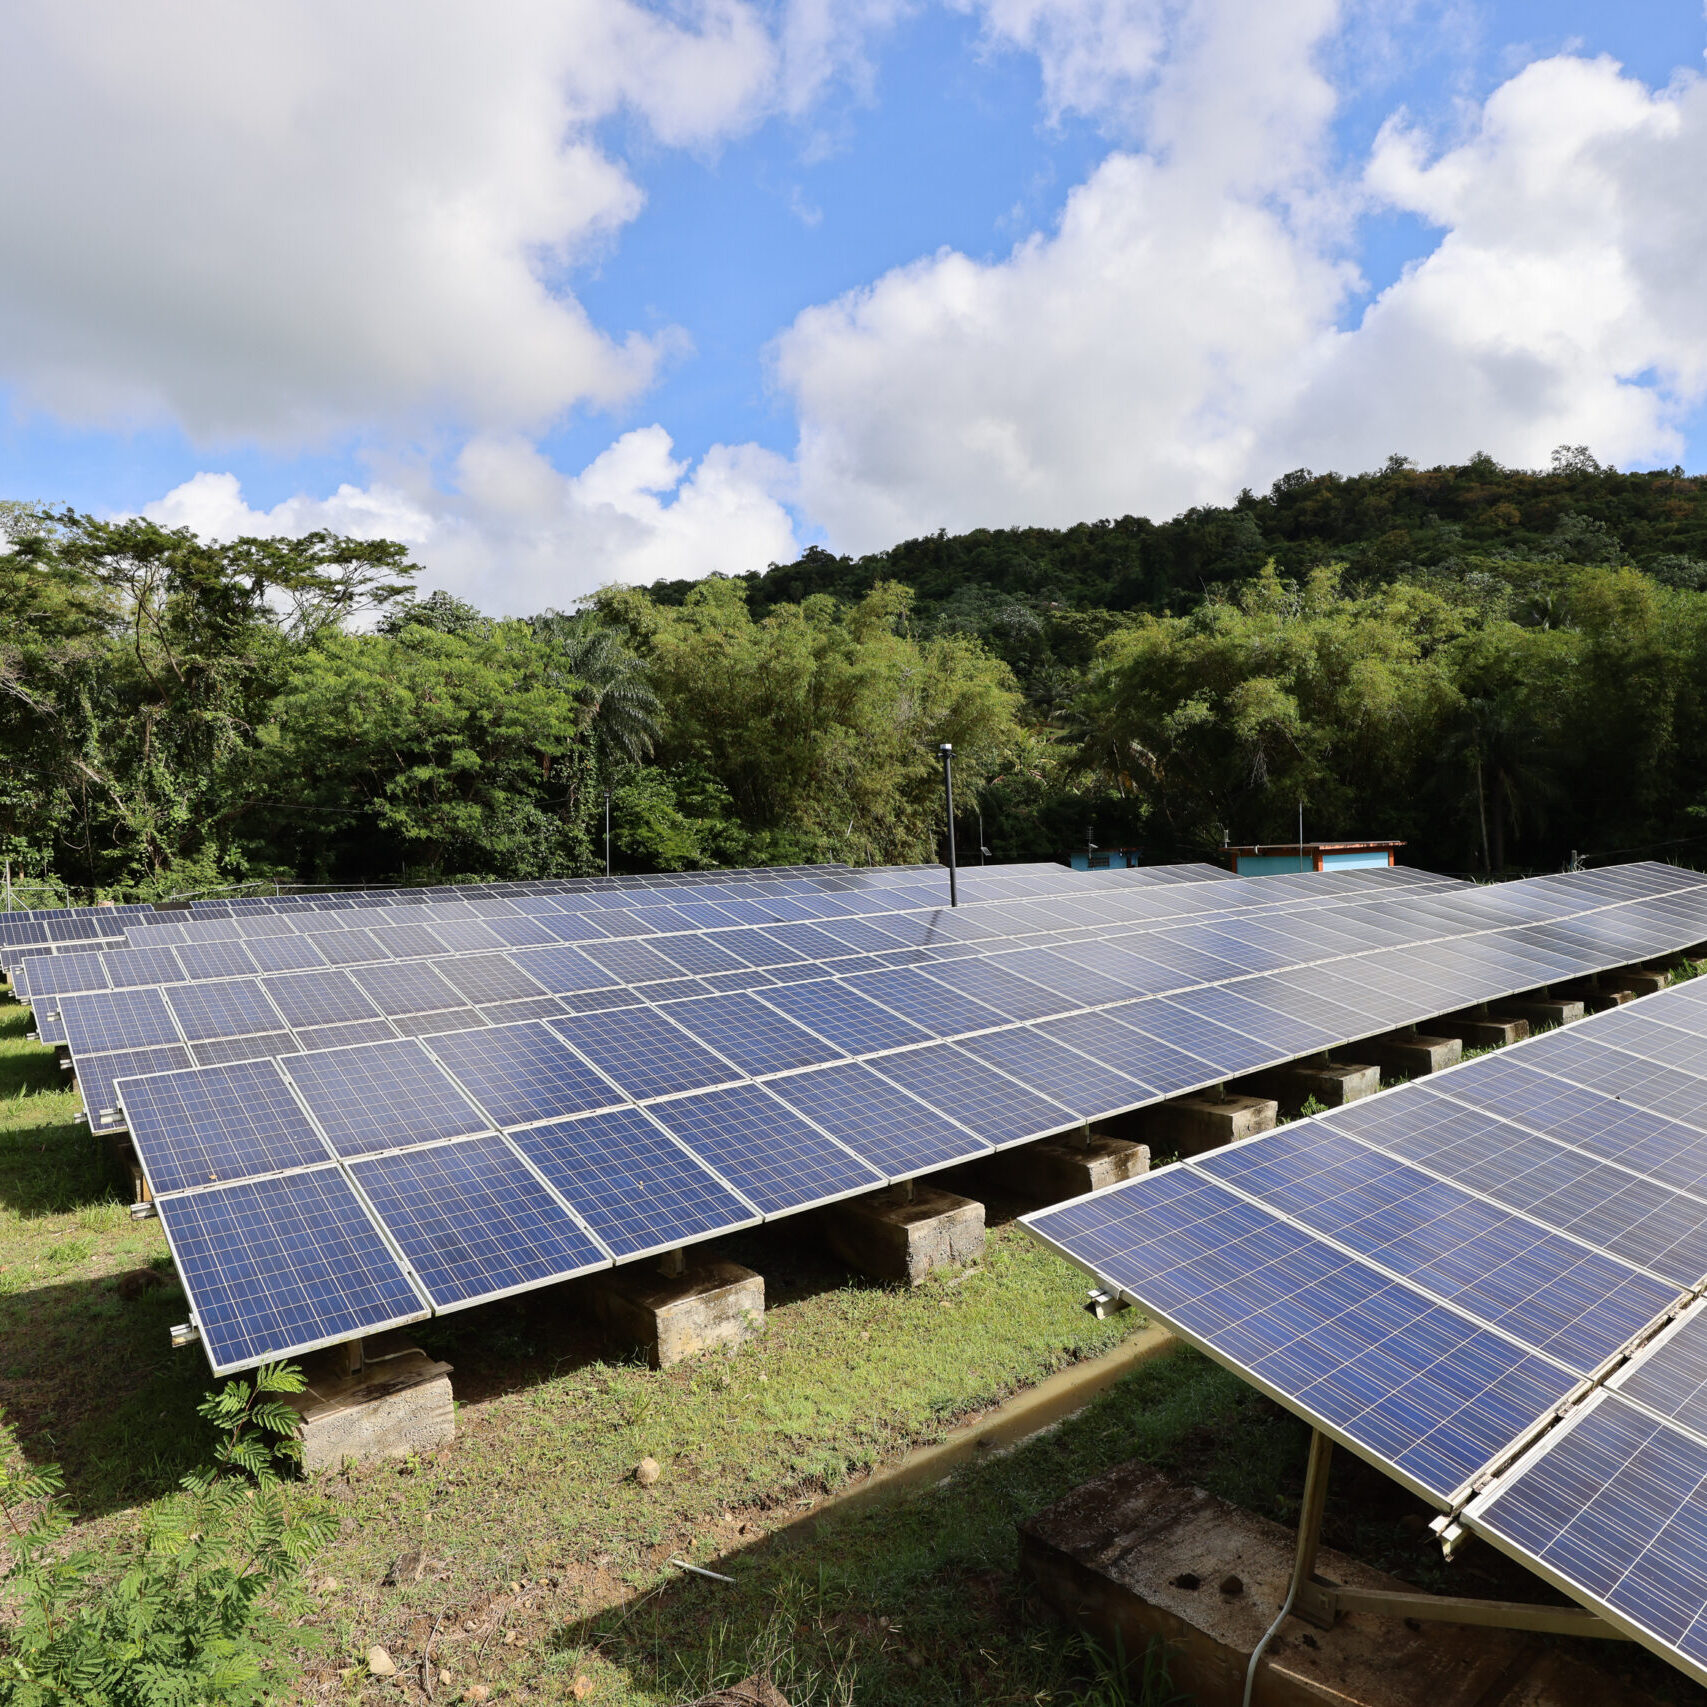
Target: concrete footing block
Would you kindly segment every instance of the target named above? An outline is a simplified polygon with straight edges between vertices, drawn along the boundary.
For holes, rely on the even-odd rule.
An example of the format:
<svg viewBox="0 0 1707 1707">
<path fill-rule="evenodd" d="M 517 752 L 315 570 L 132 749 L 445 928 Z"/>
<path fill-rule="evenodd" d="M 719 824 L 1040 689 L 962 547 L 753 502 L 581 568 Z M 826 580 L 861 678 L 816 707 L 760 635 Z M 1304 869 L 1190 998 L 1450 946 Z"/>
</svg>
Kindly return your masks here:
<svg viewBox="0 0 1707 1707">
<path fill-rule="evenodd" d="M 1244 1083 L 1253 1093 L 1272 1096 L 1283 1106 L 1296 1109 L 1313 1098 L 1324 1107 L 1338 1107 L 1374 1094 L 1380 1089 L 1380 1070 L 1377 1064 L 1344 1064 L 1317 1061 L 1300 1063 L 1254 1075 Z"/>
<path fill-rule="evenodd" d="M 830 1247 L 850 1266 L 870 1277 L 919 1285 L 930 1273 L 958 1268 L 982 1259 L 985 1246 L 985 1209 L 982 1203 L 930 1186 L 915 1184 L 910 1191 L 903 1185 L 833 1204 L 821 1212 L 820 1222 Z"/>
<path fill-rule="evenodd" d="M 1653 994 L 1669 986 L 1671 980 L 1669 972 L 1637 967 L 1601 974 L 1597 981 L 1601 990 L 1627 992 L 1632 996 Z"/>
<path fill-rule="evenodd" d="M 1155 1104 L 1143 1112 L 1152 1150 L 1192 1155 L 1270 1130 L 1277 1124 L 1279 1109 L 1275 1098 L 1231 1093 L 1221 1098 L 1202 1092 Z"/>
<path fill-rule="evenodd" d="M 595 1315 L 614 1339 L 641 1348 L 654 1368 L 667 1367 L 704 1351 L 741 1346 L 764 1331 L 764 1277 L 728 1260 L 709 1259 L 690 1263 L 680 1275 L 668 1276 L 650 1264 L 621 1267 L 603 1274 L 591 1285 Z"/>
<path fill-rule="evenodd" d="M 1088 1143 L 1068 1138 L 1057 1138 L 1021 1145 L 999 1153 L 982 1164 L 983 1171 L 994 1181 L 1017 1196 L 1039 1202 L 1059 1201 L 1100 1190 L 1148 1172 L 1150 1164 L 1150 1146 L 1092 1131 Z"/>
<path fill-rule="evenodd" d="M 454 1439 L 455 1421 L 450 1365 L 434 1360 L 398 1333 L 387 1333 L 365 1341 L 365 1367 L 352 1374 L 343 1350 L 315 1354 L 302 1362 L 308 1386 L 286 1399 L 301 1415 L 302 1468 L 306 1474 L 335 1470 L 350 1462 L 362 1465 L 432 1449 Z"/>
<path fill-rule="evenodd" d="M 1530 1021 L 1519 1018 L 1499 1019 L 1486 1015 L 1456 1015 L 1427 1021 L 1430 1035 L 1458 1038 L 1464 1047 L 1501 1047 L 1526 1039 L 1531 1033 Z"/>
<path fill-rule="evenodd" d="M 1414 1077 L 1438 1072 L 1462 1060 L 1463 1042 L 1459 1037 L 1404 1031 L 1361 1042 L 1358 1046 L 1359 1053 L 1367 1056 L 1386 1072 Z"/>
<path fill-rule="evenodd" d="M 1493 1018 L 1525 1018 L 1532 1026 L 1569 1024 L 1584 1017 L 1585 1003 L 1579 999 L 1561 997 L 1557 998 L 1537 996 L 1507 999 L 1489 1007 Z"/>
</svg>

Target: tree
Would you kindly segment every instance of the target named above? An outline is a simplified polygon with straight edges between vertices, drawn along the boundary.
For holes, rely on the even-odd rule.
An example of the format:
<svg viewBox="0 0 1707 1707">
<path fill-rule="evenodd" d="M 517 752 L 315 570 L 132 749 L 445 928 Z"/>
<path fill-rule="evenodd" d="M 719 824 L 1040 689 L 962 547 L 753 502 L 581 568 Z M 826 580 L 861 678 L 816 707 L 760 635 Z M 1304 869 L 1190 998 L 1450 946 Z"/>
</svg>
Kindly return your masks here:
<svg viewBox="0 0 1707 1707">
<path fill-rule="evenodd" d="M 650 755 L 659 732 L 659 701 L 649 682 L 645 666 L 614 629 L 599 621 L 592 612 L 570 616 L 553 609 L 529 620 L 535 634 L 556 649 L 563 669 L 577 682 L 600 775 L 608 776 L 623 765 L 636 765 Z"/>
</svg>

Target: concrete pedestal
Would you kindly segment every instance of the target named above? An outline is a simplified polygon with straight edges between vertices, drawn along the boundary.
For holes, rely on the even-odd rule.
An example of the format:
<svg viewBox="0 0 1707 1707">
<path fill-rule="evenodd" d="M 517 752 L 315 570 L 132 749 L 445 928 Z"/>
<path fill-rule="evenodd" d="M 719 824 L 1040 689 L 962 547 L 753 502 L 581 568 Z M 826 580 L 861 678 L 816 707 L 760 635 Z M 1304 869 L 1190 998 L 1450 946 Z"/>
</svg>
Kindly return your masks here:
<svg viewBox="0 0 1707 1707">
<path fill-rule="evenodd" d="M 1015 1195 L 1039 1203 L 1059 1201 L 1096 1191 L 1148 1172 L 1150 1164 L 1149 1146 L 1093 1131 L 1087 1144 L 1066 1138 L 1037 1141 L 1002 1152 L 980 1165 L 991 1179 Z"/>
<path fill-rule="evenodd" d="M 1653 994 L 1667 987 L 1671 980 L 1668 972 L 1637 967 L 1621 969 L 1600 975 L 1598 982 L 1603 991 L 1627 991 L 1633 996 Z"/>
<path fill-rule="evenodd" d="M 1454 1015 L 1428 1021 L 1429 1033 L 1433 1035 L 1459 1039 L 1464 1047 L 1501 1047 L 1526 1039 L 1532 1031 L 1528 1020 L 1517 1018 L 1500 1019 L 1485 1015 Z"/>
<path fill-rule="evenodd" d="M 821 1224 L 830 1247 L 850 1266 L 870 1277 L 918 1285 L 932 1272 L 957 1268 L 981 1259 L 985 1245 L 985 1211 L 982 1203 L 930 1186 L 914 1184 L 910 1197 L 905 1187 L 895 1187 L 832 1205 L 821 1212 Z"/>
<path fill-rule="evenodd" d="M 1152 1152 L 1191 1155 L 1270 1130 L 1278 1123 L 1278 1104 L 1274 1098 L 1235 1094 L 1218 1099 L 1205 1092 L 1172 1099 L 1142 1111 Z"/>
<path fill-rule="evenodd" d="M 1518 1017 L 1528 1020 L 1531 1026 L 1569 1024 L 1584 1017 L 1585 1007 L 1582 1000 L 1562 997 L 1525 997 L 1503 1000 L 1489 1008 L 1494 1018 Z"/>
<path fill-rule="evenodd" d="M 618 1268 L 598 1277 L 591 1288 L 596 1316 L 615 1339 L 642 1348 L 653 1368 L 667 1367 L 703 1351 L 740 1346 L 764 1331 L 764 1284 L 763 1277 L 730 1261 L 712 1259 L 690 1264 L 682 1275 L 666 1276 L 650 1263 Z"/>
<path fill-rule="evenodd" d="M 1281 1608 L 1295 1562 L 1295 1534 L 1138 1462 L 1129 1462 L 1089 1482 L 1019 1527 L 1021 1573 L 1063 1621 L 1091 1635 L 1106 1653 L 1123 1652 L 1135 1679 L 1151 1642 L 1165 1643 L 1170 1687 L 1200 1707 L 1238 1707 L 1249 1656 Z M 1293 1616 L 1281 1625 L 1259 1668 L 1253 1700 L 1261 1707 L 1569 1707 L 1616 1700 L 1624 1707 L 1654 1707 L 1653 1703 L 1561 1644 L 1552 1647 L 1522 1632 L 1356 1614 L 1323 1631 Z M 1341 1586 L 1392 1591 L 1408 1588 L 1397 1580 L 1323 1547 L 1316 1574 Z"/>
<path fill-rule="evenodd" d="M 1318 1061 L 1300 1063 L 1263 1072 L 1241 1083 L 1253 1093 L 1272 1096 L 1284 1107 L 1294 1110 L 1313 1098 L 1324 1107 L 1339 1107 L 1373 1094 L 1380 1089 L 1380 1070 L 1377 1064 L 1343 1064 Z M 1361 1053 L 1361 1045 L 1352 1047 Z"/>
<path fill-rule="evenodd" d="M 322 1352 L 304 1360 L 305 1390 L 286 1399 L 302 1416 L 302 1467 L 306 1474 L 340 1469 L 347 1461 L 365 1465 L 438 1447 L 453 1440 L 455 1429 L 450 1365 L 433 1360 L 395 1331 L 365 1341 L 365 1367 L 351 1374 L 343 1351 Z"/>
<path fill-rule="evenodd" d="M 1368 1057 L 1387 1073 L 1415 1077 L 1437 1072 L 1462 1060 L 1463 1042 L 1457 1037 L 1407 1031 L 1390 1033 L 1380 1038 L 1359 1042 L 1358 1052 Z"/>
</svg>

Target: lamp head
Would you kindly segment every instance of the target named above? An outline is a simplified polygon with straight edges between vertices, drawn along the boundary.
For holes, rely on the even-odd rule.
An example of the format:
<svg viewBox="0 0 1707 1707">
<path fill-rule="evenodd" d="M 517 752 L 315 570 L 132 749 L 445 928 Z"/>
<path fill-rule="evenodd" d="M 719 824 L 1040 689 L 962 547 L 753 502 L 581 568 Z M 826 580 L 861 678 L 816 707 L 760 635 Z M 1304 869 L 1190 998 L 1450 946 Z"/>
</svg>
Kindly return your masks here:
<svg viewBox="0 0 1707 1707">
<path fill-rule="evenodd" d="M 953 751 L 952 743 L 948 742 L 944 742 L 939 744 L 937 751 L 940 756 L 947 757 L 951 756 Z"/>
</svg>

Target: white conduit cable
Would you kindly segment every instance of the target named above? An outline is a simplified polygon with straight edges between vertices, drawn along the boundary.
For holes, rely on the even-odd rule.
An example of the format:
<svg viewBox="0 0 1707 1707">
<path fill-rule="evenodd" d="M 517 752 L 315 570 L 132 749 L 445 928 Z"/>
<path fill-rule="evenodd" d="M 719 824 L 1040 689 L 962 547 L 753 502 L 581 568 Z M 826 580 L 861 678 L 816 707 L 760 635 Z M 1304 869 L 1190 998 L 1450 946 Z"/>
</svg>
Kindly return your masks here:
<svg viewBox="0 0 1707 1707">
<path fill-rule="evenodd" d="M 1247 1669 L 1243 1697 L 1243 1707 L 1251 1707 L 1255 1681 L 1259 1664 L 1267 1647 L 1290 1613 L 1296 1596 L 1299 1578 L 1295 1571 L 1291 1580 L 1287 1594 L 1278 1614 L 1253 1651 Z"/>
</svg>

